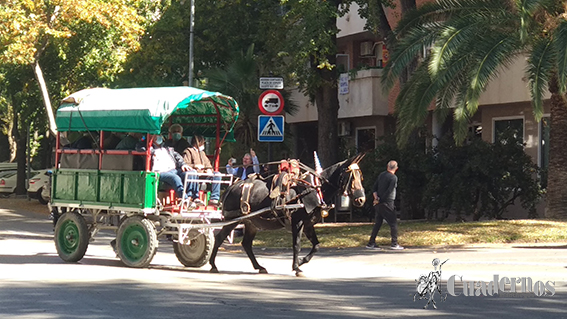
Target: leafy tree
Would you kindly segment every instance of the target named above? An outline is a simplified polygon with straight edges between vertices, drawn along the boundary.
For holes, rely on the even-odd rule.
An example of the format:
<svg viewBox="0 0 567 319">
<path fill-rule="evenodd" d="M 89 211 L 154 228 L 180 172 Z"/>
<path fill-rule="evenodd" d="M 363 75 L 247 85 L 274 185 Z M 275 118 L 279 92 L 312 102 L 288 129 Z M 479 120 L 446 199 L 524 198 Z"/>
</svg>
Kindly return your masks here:
<svg viewBox="0 0 567 319">
<path fill-rule="evenodd" d="M 126 2 L 119 0 L 102 0 L 98 1 L 76 0 L 37 1 L 25 0 L 10 0 L 0 3 L 0 73 L 5 79 L 0 87 L 3 97 L 1 104 L 9 118 L 4 118 L 3 129 L 11 140 L 12 152 L 18 158 L 19 168 L 17 192 L 25 192 L 23 171 L 25 167 L 26 134 L 27 128 L 43 131 L 45 127 L 44 115 L 48 114 L 50 131 L 54 133 L 55 127 L 51 100 L 59 100 L 63 96 L 87 86 L 104 86 L 119 70 L 127 54 L 137 48 L 138 38 L 148 20 L 144 18 L 156 10 L 156 2 L 151 0 L 141 0 Z M 38 106 L 43 98 L 45 113 Z"/>
<path fill-rule="evenodd" d="M 137 10 L 149 2 L 138 1 L 132 4 L 119 0 L 102 0 L 98 1 L 82 0 L 64 0 L 44 1 L 20 0 L 8 0 L 0 5 L 0 41 L 3 45 L 0 51 L 0 63 L 8 63 L 26 65 L 33 68 L 35 76 L 41 90 L 46 112 L 49 118 L 50 130 L 54 133 L 56 129 L 51 102 L 40 62 L 50 44 L 59 44 L 59 53 L 63 56 L 70 53 L 65 47 L 66 41 L 58 41 L 76 36 L 78 31 L 86 31 L 91 35 L 97 38 L 98 32 L 104 31 L 104 35 L 112 39 L 112 60 L 99 60 L 101 72 L 113 71 L 112 67 L 116 66 L 115 62 L 123 61 L 127 53 L 137 48 L 138 42 L 138 37 L 143 30 L 142 25 L 144 21 L 143 17 L 138 14 Z M 81 28 L 86 25 L 90 26 L 86 30 Z M 79 54 L 85 51 L 73 52 Z M 110 62 L 109 65 L 103 62 Z"/>
<path fill-rule="evenodd" d="M 245 52 L 253 43 L 256 59 L 261 66 L 267 66 L 267 70 L 276 69 L 274 58 L 278 52 L 277 47 L 267 46 L 267 39 L 275 32 L 283 32 L 276 27 L 281 19 L 279 2 L 275 1 L 249 0 L 240 1 L 195 1 L 194 54 L 194 79 L 202 79 L 201 71 L 226 67 L 239 52 Z M 169 85 L 176 86 L 184 84 L 188 79 L 189 57 L 189 21 L 190 9 L 189 0 L 171 2 L 163 7 L 159 21 L 150 27 L 141 41 L 141 50 L 129 57 L 125 70 L 116 83 L 120 86 L 160 86 Z"/>
<path fill-rule="evenodd" d="M 518 1 L 514 0 L 440 0 L 425 5 L 404 17 L 395 30 L 396 44 L 391 55 L 391 61 L 385 69 L 383 80 L 386 88 L 391 88 L 405 67 L 416 58 L 420 58 L 424 47 L 431 47 L 430 54 L 425 57 L 411 78 L 403 87 L 396 101 L 396 111 L 398 115 L 398 142 L 404 143 L 413 129 L 423 123 L 431 103 L 435 102 L 437 112 L 444 114 L 452 113 L 454 120 L 454 137 L 457 142 L 462 142 L 466 135 L 468 121 L 477 110 L 480 96 L 490 81 L 513 61 L 528 55 L 526 75 L 529 80 L 529 85 L 535 117 L 539 122 L 543 113 L 543 98 L 546 88 L 551 94 L 550 104 L 551 120 L 549 175 L 547 195 L 547 217 L 567 218 L 567 193 L 561 191 L 567 182 L 567 152 L 560 144 L 567 136 L 567 107 L 565 97 L 567 86 L 567 31 L 566 8 L 563 1 L 553 0 Z"/>
</svg>

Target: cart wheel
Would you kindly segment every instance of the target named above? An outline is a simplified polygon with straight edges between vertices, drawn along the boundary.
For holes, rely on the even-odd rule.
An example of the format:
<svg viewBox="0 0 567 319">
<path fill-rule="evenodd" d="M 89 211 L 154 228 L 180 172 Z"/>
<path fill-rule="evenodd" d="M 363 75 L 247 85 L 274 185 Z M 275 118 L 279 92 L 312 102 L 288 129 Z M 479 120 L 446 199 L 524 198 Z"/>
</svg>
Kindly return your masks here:
<svg viewBox="0 0 567 319">
<path fill-rule="evenodd" d="M 155 226 L 151 221 L 140 216 L 133 216 L 125 219 L 120 225 L 117 232 L 117 252 L 119 257 L 124 264 L 130 267 L 143 268 L 149 265 L 157 251 L 158 241 Z"/>
<path fill-rule="evenodd" d="M 55 234 L 54 238 L 57 251 L 61 259 L 68 262 L 76 262 L 82 259 L 86 252 L 89 242 L 89 234 L 86 222 L 83 216 L 77 212 L 67 212 L 60 216 L 55 227 Z"/>
<path fill-rule="evenodd" d="M 36 195 L 39 202 L 40 203 L 44 205 L 47 205 L 48 201 L 49 203 L 49 198 L 45 198 L 43 195 L 44 190 L 42 186 L 37 192 L 37 195 Z"/>
<path fill-rule="evenodd" d="M 185 267 L 203 267 L 209 260 L 213 251 L 214 241 L 215 241 L 213 231 L 209 230 L 204 233 L 200 233 L 186 245 L 178 242 L 174 242 L 173 246 L 176 257 Z M 198 232 L 198 230 L 191 230 L 191 232 Z"/>
</svg>

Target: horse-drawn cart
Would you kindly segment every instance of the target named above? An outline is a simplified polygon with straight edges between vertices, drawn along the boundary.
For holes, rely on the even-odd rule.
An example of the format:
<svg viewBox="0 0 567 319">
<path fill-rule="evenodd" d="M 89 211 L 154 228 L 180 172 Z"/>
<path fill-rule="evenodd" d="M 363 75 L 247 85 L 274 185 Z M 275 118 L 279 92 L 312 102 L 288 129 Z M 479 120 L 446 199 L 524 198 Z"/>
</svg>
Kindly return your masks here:
<svg viewBox="0 0 567 319">
<path fill-rule="evenodd" d="M 55 244 L 59 255 L 64 261 L 75 262 L 83 258 L 91 240 L 99 230 L 107 229 L 116 230 L 116 239 L 112 242 L 118 256 L 125 265 L 133 267 L 145 267 L 150 264 L 158 248 L 158 238 L 166 238 L 172 241 L 176 256 L 183 265 L 190 267 L 201 267 L 209 261 L 214 242 L 213 229 L 208 224 L 222 222 L 223 217 L 219 208 L 208 204 L 206 184 L 219 183 L 226 186 L 232 184 L 234 176 L 218 173 L 220 148 L 223 141 L 232 139 L 232 130 L 239 114 L 238 104 L 229 96 L 188 87 L 169 87 L 164 88 L 112 89 L 99 88 L 82 90 L 64 99 L 57 112 L 57 128 L 56 168 L 52 175 L 51 208 L 55 221 Z M 191 175 L 201 186 L 200 197 L 205 206 L 191 207 L 181 200 L 175 198 L 173 191 L 163 191 L 159 182 L 159 173 L 151 172 L 151 156 L 150 147 L 155 135 L 167 134 L 168 127 L 175 123 L 183 126 L 185 136 L 199 134 L 214 140 L 214 153 L 211 157 L 215 174 L 200 173 Z M 103 137 L 111 132 L 120 132 L 141 136 L 141 144 L 144 150 L 121 150 L 104 148 Z M 86 139 L 98 140 L 92 149 L 63 147 L 64 134 L 76 134 L 81 131 Z"/>
</svg>

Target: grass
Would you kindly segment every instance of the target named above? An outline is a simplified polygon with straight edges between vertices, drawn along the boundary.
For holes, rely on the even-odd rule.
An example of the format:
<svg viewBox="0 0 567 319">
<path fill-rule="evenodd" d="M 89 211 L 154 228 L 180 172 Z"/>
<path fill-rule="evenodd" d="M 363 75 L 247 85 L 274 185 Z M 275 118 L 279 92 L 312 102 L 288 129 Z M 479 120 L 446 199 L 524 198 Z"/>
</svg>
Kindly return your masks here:
<svg viewBox="0 0 567 319">
<path fill-rule="evenodd" d="M 410 221 L 398 223 L 398 239 L 401 245 L 409 247 L 438 246 L 447 246 L 479 244 L 533 243 L 567 242 L 567 222 L 548 220 L 500 220 L 496 221 L 466 222 L 448 222 Z M 362 247 L 367 243 L 373 224 L 369 223 L 345 224 L 316 224 L 316 232 L 322 247 L 335 248 Z M 284 230 L 277 231 L 262 231 L 258 233 L 254 242 L 254 246 L 280 248 L 291 247 L 291 232 Z M 378 245 L 390 245 L 390 227 L 384 222 L 376 240 Z M 311 247 L 309 242 L 303 235 L 302 242 L 302 247 Z"/>
</svg>

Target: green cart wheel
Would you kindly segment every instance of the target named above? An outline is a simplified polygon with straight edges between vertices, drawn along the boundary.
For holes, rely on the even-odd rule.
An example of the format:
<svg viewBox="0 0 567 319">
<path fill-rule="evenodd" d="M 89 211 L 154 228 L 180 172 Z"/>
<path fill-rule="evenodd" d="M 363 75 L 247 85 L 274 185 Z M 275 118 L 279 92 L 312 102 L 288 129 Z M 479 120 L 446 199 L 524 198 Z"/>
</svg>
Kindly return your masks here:
<svg viewBox="0 0 567 319">
<path fill-rule="evenodd" d="M 89 242 L 89 231 L 85 220 L 83 216 L 77 212 L 73 211 L 74 212 L 67 212 L 60 216 L 55 227 L 55 234 L 54 238 L 57 251 L 61 259 L 68 262 L 76 262 L 82 259 L 86 252 Z"/>
<path fill-rule="evenodd" d="M 157 251 L 158 243 L 157 235 L 155 227 L 151 221 L 140 216 L 133 216 L 125 219 L 121 224 L 117 232 L 117 252 L 120 259 L 126 266 L 139 268 L 148 267 Z"/>
<path fill-rule="evenodd" d="M 173 246 L 176 257 L 185 267 L 202 267 L 208 262 L 211 256 L 213 249 L 215 238 L 212 230 L 208 230 L 201 234 L 197 229 L 192 229 L 189 234 L 190 240 L 188 244 L 183 244 L 178 242 L 174 242 Z"/>
</svg>

